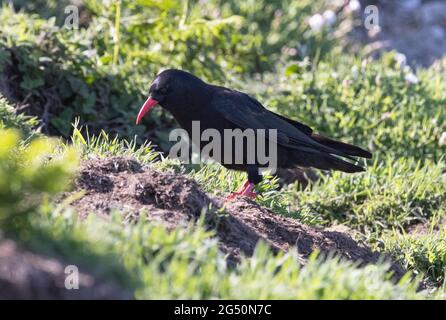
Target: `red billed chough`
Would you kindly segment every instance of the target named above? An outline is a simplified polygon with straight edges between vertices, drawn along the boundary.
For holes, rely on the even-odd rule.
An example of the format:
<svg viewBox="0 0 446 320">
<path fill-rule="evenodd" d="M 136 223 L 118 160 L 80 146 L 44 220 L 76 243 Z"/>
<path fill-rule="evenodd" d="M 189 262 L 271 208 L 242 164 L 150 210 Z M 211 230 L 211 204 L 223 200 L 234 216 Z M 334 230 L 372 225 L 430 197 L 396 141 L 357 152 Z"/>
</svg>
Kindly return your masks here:
<svg viewBox="0 0 446 320">
<path fill-rule="evenodd" d="M 255 197 L 254 186 L 262 180 L 259 168 L 271 166 L 265 163 L 260 162 L 257 156 L 257 145 L 248 145 L 247 139 L 243 145 L 231 143 L 231 158 L 224 157 L 224 153 L 229 151 L 223 148 L 226 142 L 224 133 L 225 129 L 246 131 L 251 128 L 257 140 L 260 133 L 267 143 L 275 143 L 277 159 L 276 164 L 277 168 L 312 167 L 324 170 L 337 170 L 350 173 L 365 171 L 363 167 L 345 160 L 355 160 L 354 157 L 371 158 L 371 153 L 359 147 L 331 139 L 315 133 L 310 127 L 270 111 L 259 102 L 245 93 L 219 86 L 208 84 L 192 74 L 179 70 L 170 69 L 162 72 L 156 77 L 149 89 L 149 96 L 139 112 L 136 122 L 138 125 L 143 117 L 154 105 L 158 104 L 171 113 L 182 128 L 186 130 L 191 138 L 193 129 L 192 121 L 199 121 L 200 133 L 207 129 L 214 129 L 218 131 L 222 140 L 221 158 L 218 159 L 226 168 L 248 172 L 248 180 L 239 191 L 231 194 L 230 199 L 237 195 Z M 274 139 L 267 133 L 272 129 L 276 129 Z M 206 141 L 199 141 L 200 150 L 206 145 Z M 233 161 L 236 155 L 241 156 L 243 160 Z M 227 139 L 233 139 L 229 135 Z"/>
</svg>

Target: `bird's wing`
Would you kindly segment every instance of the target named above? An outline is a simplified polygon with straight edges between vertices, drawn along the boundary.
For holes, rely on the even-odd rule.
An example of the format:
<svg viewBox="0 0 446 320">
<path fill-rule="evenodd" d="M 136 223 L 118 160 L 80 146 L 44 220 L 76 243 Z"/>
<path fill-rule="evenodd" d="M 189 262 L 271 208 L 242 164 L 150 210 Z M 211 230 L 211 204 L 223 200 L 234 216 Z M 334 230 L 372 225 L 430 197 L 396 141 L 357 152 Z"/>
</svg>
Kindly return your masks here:
<svg viewBox="0 0 446 320">
<path fill-rule="evenodd" d="M 295 121 L 287 119 L 270 111 L 263 107 L 261 103 L 246 94 L 233 90 L 224 88 L 213 102 L 212 107 L 224 118 L 240 129 L 277 129 L 277 143 L 285 147 L 307 152 L 325 152 L 350 158 L 346 153 L 323 145 L 315 141 L 311 137 L 312 129 Z"/>
<path fill-rule="evenodd" d="M 283 120 L 284 120 L 291 124 L 299 130 L 309 136 L 311 136 L 313 132 L 312 128 L 308 127 L 308 126 L 301 123 L 297 121 L 290 119 L 278 114 L 271 111 L 269 111 Z"/>
</svg>

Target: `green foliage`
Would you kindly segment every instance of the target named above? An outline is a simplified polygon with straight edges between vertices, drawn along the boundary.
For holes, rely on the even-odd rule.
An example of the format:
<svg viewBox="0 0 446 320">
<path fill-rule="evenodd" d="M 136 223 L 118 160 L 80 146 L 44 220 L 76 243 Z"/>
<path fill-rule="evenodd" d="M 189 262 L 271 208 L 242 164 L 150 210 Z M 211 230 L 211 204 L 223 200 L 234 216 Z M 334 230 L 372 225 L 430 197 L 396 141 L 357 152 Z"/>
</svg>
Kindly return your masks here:
<svg viewBox="0 0 446 320">
<path fill-rule="evenodd" d="M 55 16 L 59 26 L 65 20 L 64 11 L 65 7 L 73 3 L 73 0 L 35 0 L 31 1 L 25 0 L 13 0 L 11 2 L 16 10 L 22 10 L 27 12 L 38 13 L 40 17 L 48 19 Z"/>
<path fill-rule="evenodd" d="M 24 133 L 25 137 L 31 138 L 39 133 L 34 129 L 38 126 L 38 121 L 35 117 L 31 117 L 23 115 L 24 114 L 17 115 L 14 109 L 0 94 L 0 129 L 18 129 Z"/>
<path fill-rule="evenodd" d="M 337 172 L 328 177 L 324 177 L 323 181 L 302 192 L 294 192 L 296 206 L 298 211 L 321 216 L 322 222 L 329 223 L 337 222 L 344 223 L 364 233 L 373 239 L 378 240 L 382 231 L 393 228 L 401 229 L 417 222 L 424 222 L 440 211 L 445 209 L 445 196 L 446 181 L 444 171 L 444 163 L 427 163 L 423 165 L 412 160 L 402 159 L 394 161 L 390 158 L 384 163 L 375 162 L 373 166 L 367 168 L 367 172 L 356 175 L 350 175 Z"/>
<path fill-rule="evenodd" d="M 409 270 L 422 273 L 427 276 L 430 281 L 437 285 L 444 285 L 446 270 L 446 235 L 445 230 L 441 230 L 439 233 L 431 231 L 423 235 L 394 234 L 393 236 L 385 238 L 385 250 L 390 253 Z"/>
<path fill-rule="evenodd" d="M 438 161 L 445 151 L 444 147 L 439 146 L 438 141 L 445 128 L 446 112 L 444 105 L 446 100 L 445 71 L 431 70 L 419 72 L 418 76 L 420 80 L 418 84 L 410 84 L 404 78 L 411 70 L 401 70 L 397 63 L 394 52 L 385 55 L 378 61 L 361 60 L 350 57 L 333 57 L 321 62 L 313 74 L 309 64 L 302 61 L 294 74 L 287 76 L 266 78 L 265 83 L 273 82 L 273 86 L 261 86 L 266 89 L 261 91 L 259 97 L 270 108 L 286 116 L 300 120 L 314 128 L 318 132 L 371 149 L 377 159 L 384 159 L 388 153 L 395 158 L 402 157 Z"/>
<path fill-rule="evenodd" d="M 83 122 L 95 133 L 99 133 L 101 128 L 107 127 L 109 131 L 130 139 L 137 135 L 143 138 L 150 136 L 164 142 L 163 129 L 173 127 L 172 118 L 156 113 L 144 124 L 150 128 L 133 126 L 135 116 L 154 75 L 163 68 L 182 68 L 213 82 L 222 83 L 234 77 L 272 69 L 281 59 L 282 48 L 286 51 L 299 46 L 299 55 L 293 55 L 291 59 L 299 59 L 308 55 L 317 62 L 332 44 L 333 30 L 325 28 L 323 32 L 313 32 L 308 26 L 306 18 L 314 9 L 314 1 L 256 2 L 241 4 L 233 1 L 226 3 L 211 1 L 199 4 L 195 1 L 106 1 L 86 0 L 82 8 L 92 16 L 82 29 L 70 30 L 57 24 L 55 19 L 42 19 L 32 13 L 16 13 L 8 6 L 2 6 L 0 13 L 0 67 L 7 76 L 18 80 L 9 85 L 16 101 L 27 101 L 30 106 L 26 113 L 39 116 L 45 133 L 59 134 L 68 137 L 74 117 L 80 116 Z M 250 13 L 254 7 L 263 7 L 264 11 L 255 15 Z M 51 0 L 47 6 L 54 8 L 54 15 L 60 16 L 57 7 Z M 18 6 L 33 12 L 33 5 L 19 3 Z M 221 11 L 214 9 L 221 5 Z"/>
<path fill-rule="evenodd" d="M 137 223 L 124 223 L 117 214 L 108 223 L 94 214 L 80 224 L 75 215 L 67 212 L 63 214 L 50 214 L 32 219 L 33 227 L 41 232 L 31 234 L 27 242 L 37 250 L 66 255 L 70 260 L 82 258 L 83 264 L 101 266 L 97 272 L 114 277 L 135 291 L 136 298 L 143 299 L 330 299 L 414 299 L 427 297 L 425 292 L 417 292 L 417 282 L 405 277 L 395 284 L 390 280 L 387 265 L 370 266 L 359 268 L 353 264 L 333 259 L 325 261 L 313 255 L 304 268 L 298 264 L 296 255 L 291 253 L 275 255 L 262 243 L 258 246 L 252 258 L 243 258 L 239 266 L 228 269 L 226 265 L 225 256 L 219 251 L 217 242 L 212 233 L 206 230 L 202 220 L 198 225 L 177 228 L 168 232 L 164 226 L 152 222 L 148 224 L 143 215 Z M 57 241 L 49 242 L 42 234 Z"/>
<path fill-rule="evenodd" d="M 176 125 L 159 107 L 139 127 L 133 126 L 138 109 L 144 99 L 150 82 L 159 69 L 176 67 L 190 71 L 208 81 L 249 92 L 272 110 L 312 126 L 317 132 L 368 148 L 374 152 L 374 160 L 365 173 L 352 175 L 337 173 L 326 175 L 303 191 L 295 184 L 279 190 L 276 177 L 267 177 L 257 188 L 259 203 L 278 213 L 294 217 L 307 224 L 330 226 L 338 222 L 360 232 L 363 241 L 377 249 L 391 254 L 406 267 L 438 287 L 444 285 L 445 247 L 444 234 L 435 223 L 446 219 L 444 147 L 438 140 L 446 129 L 446 58 L 427 69 L 414 71 L 398 62 L 396 52 L 385 54 L 377 60 L 366 59 L 363 52 L 347 53 L 339 38 L 354 21 L 347 11 L 327 6 L 325 1 L 258 1 L 96 0 L 81 1 L 81 30 L 69 30 L 62 26 L 66 1 L 17 1 L 13 7 L 25 10 L 18 13 L 6 4 L 0 10 L 0 90 L 24 112 L 37 118 L 17 114 L 13 106 L 0 97 L 0 221 L 4 230 L 35 250 L 57 255 L 74 262 L 94 266 L 133 291 L 138 298 L 226 298 L 396 299 L 437 297 L 416 291 L 419 282 L 406 277 L 396 284 L 389 280 L 386 265 L 360 267 L 334 259 L 323 261 L 314 255 L 304 267 L 298 265 L 292 253 L 275 256 L 261 244 L 252 259 L 245 259 L 234 269 L 228 269 L 214 237 L 202 224 L 168 231 L 142 217 L 136 225 L 124 222 L 116 215 L 108 222 L 93 215 L 83 222 L 63 204 L 55 205 L 49 197 L 66 188 L 78 158 L 120 156 L 134 157 L 142 163 L 185 174 L 196 180 L 205 192 L 222 196 L 240 187 L 246 174 L 227 170 L 218 164 L 184 165 L 154 152 L 153 142 L 165 150 L 169 147 L 166 132 Z M 308 23 L 309 16 L 333 8 L 338 19 L 334 25 L 312 30 Z M 405 234 L 412 224 L 432 225 L 426 235 Z M 36 127 L 41 127 L 43 132 L 72 138 L 61 143 L 42 138 Z M 405 77 L 413 71 L 418 78 L 418 83 L 411 83 Z M 91 130 L 83 129 L 78 122 L 71 124 L 78 117 Z M 13 128 L 23 131 L 24 139 Z"/>
<path fill-rule="evenodd" d="M 73 126 L 73 132 L 71 138 L 71 143 L 69 144 L 78 149 L 79 153 L 86 157 L 99 157 L 101 158 L 118 156 L 135 158 L 137 160 L 141 163 L 146 164 L 152 163 L 159 158 L 159 153 L 154 151 L 150 142 L 145 142 L 141 145 L 137 145 L 136 139 L 131 140 L 131 141 L 120 139 L 116 136 L 113 138 L 108 135 L 105 131 L 101 131 L 98 136 L 92 135 L 88 132 L 88 128 L 79 127 L 79 123 L 77 121 Z"/>
<path fill-rule="evenodd" d="M 70 178 L 73 174 L 77 163 L 77 156 L 73 148 L 68 148 L 61 151 L 55 141 L 45 138 L 37 138 L 27 145 L 22 145 L 19 133 L 11 129 L 8 130 L 0 129 L 0 223 L 4 223 L 13 218 L 21 219 L 25 215 L 35 211 L 39 204 L 43 201 L 43 197 L 59 192 L 65 189 Z"/>
<path fill-rule="evenodd" d="M 336 42 L 333 29 L 326 27 L 319 31 L 311 30 L 308 24 L 308 18 L 322 9 L 324 2 L 319 0 L 310 0 L 294 1 L 288 0 L 282 1 L 276 0 L 272 1 L 260 0 L 237 1 L 233 0 L 229 1 L 214 0 L 208 2 L 210 16 L 215 7 L 220 8 L 219 12 L 224 17 L 231 14 L 235 14 L 244 18 L 244 22 L 240 31 L 243 36 L 252 35 L 252 49 L 255 53 L 255 72 L 263 72 L 273 69 L 276 63 L 284 58 L 294 61 L 308 57 L 316 63 L 330 52 Z M 340 15 L 339 20 L 345 18 Z"/>
<path fill-rule="evenodd" d="M 43 206 L 41 210 L 28 218 L 27 228 L 23 228 L 23 224 L 13 224 L 8 229 L 17 238 L 38 252 L 57 255 L 86 267 L 97 266 L 94 273 L 111 277 L 134 292 L 137 298 L 184 298 L 189 299 L 206 298 L 261 299 L 389 299 L 426 298 L 426 292 L 417 293 L 418 283 L 405 276 L 397 285 L 391 282 L 387 264 L 360 268 L 353 264 L 333 259 L 323 260 L 314 255 L 303 268 L 294 253 L 274 255 L 265 245 L 260 245 L 252 258 L 243 258 L 239 266 L 234 269 L 227 269 L 225 258 L 218 249 L 218 244 L 212 233 L 205 231 L 204 219 L 196 226 L 181 227 L 168 231 L 163 226 L 147 222 L 143 214 L 136 224 L 123 222 L 117 214 L 109 222 L 93 214 L 85 221 L 80 221 L 75 213 L 66 210 L 63 202 L 59 207 Z M 22 171 L 35 178 L 37 183 L 30 182 L 33 191 L 58 191 L 41 182 L 51 181 L 51 185 L 60 188 L 62 183 L 55 181 L 51 172 L 57 172 L 60 181 L 68 177 L 56 167 L 72 168 L 66 164 L 73 163 L 68 157 L 58 158 L 54 157 L 42 167 L 42 162 L 47 152 L 56 155 L 61 153 L 43 139 L 35 139 L 29 147 L 24 147 L 22 153 L 17 152 L 18 137 L 12 131 L 1 135 L 3 146 L 14 146 L 16 150 L 13 154 L 20 159 L 33 159 L 24 167 L 11 172 Z M 13 147 L 5 148 L 11 158 Z M 65 154 L 77 150 L 62 148 Z M 19 213 L 15 207 L 7 212 Z M 18 190 L 23 198 L 24 187 Z M 74 139 L 80 139 L 78 130 Z M 107 144 L 106 138 L 102 138 L 102 144 Z M 86 149 L 96 152 L 94 147 Z M 10 177 L 3 180 L 11 182 Z M 84 147 L 89 145 L 85 140 Z"/>
<path fill-rule="evenodd" d="M 15 77 L 19 81 L 10 84 L 9 91 L 13 92 L 13 98 L 18 101 L 28 100 L 29 108 L 24 110 L 29 114 L 38 115 L 42 123 L 44 133 L 56 133 L 68 137 L 70 133 L 70 125 L 76 115 L 81 115 L 84 122 L 91 124 L 92 129 L 96 132 L 107 124 L 115 132 L 119 126 L 124 135 L 133 136 L 137 132 L 127 125 L 134 122 L 134 116 L 137 108 L 136 103 L 142 102 L 143 96 L 134 81 L 122 74 L 114 74 L 109 67 L 103 66 L 95 52 L 94 44 L 86 30 L 77 34 L 73 31 L 58 28 L 52 20 L 41 20 L 36 17 L 23 14 L 14 14 L 10 9 L 3 7 L 0 12 L 0 20 L 3 25 L 0 32 L 0 67 L 7 77 Z M 119 119 L 112 123 L 111 119 Z"/>
<path fill-rule="evenodd" d="M 122 63 L 130 63 L 144 69 L 154 63 L 162 66 L 179 67 L 189 70 L 202 77 L 221 81 L 227 79 L 229 75 L 240 75 L 244 73 L 263 72 L 271 69 L 280 58 L 282 49 L 299 48 L 298 53 L 294 54 L 294 58 L 313 57 L 329 51 L 333 43 L 333 33 L 326 29 L 322 32 L 313 32 L 305 20 L 314 10 L 316 6 L 321 7 L 322 1 L 244 1 L 212 1 L 200 2 L 193 0 L 181 1 L 173 0 L 169 1 L 120 1 L 123 21 L 119 35 L 119 46 L 121 50 Z M 103 1 L 89 0 L 85 4 L 95 15 L 103 20 L 115 21 L 117 10 L 109 10 L 111 1 L 106 6 Z M 113 7 L 117 8 L 115 0 Z"/>
</svg>

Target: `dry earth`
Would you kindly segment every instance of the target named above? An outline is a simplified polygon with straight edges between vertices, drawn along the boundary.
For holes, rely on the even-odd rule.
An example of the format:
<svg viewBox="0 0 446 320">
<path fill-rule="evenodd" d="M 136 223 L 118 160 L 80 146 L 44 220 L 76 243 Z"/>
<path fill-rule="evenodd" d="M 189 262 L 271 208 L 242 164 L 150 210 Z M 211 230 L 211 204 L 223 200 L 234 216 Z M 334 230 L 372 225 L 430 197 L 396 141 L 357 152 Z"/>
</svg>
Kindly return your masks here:
<svg viewBox="0 0 446 320">
<path fill-rule="evenodd" d="M 138 218 L 141 211 L 145 211 L 149 219 L 163 222 L 170 228 L 187 225 L 185 222 L 197 219 L 205 209 L 208 228 L 214 228 L 220 243 L 220 249 L 228 255 L 228 263 L 235 264 L 242 254 L 250 256 L 259 240 L 266 242 L 275 251 L 286 251 L 296 247 L 302 264 L 314 250 L 319 250 L 324 254 L 337 254 L 346 259 L 366 263 L 375 263 L 380 259 L 379 255 L 368 248 L 355 242 L 346 230 L 338 227 L 326 229 L 309 227 L 294 219 L 278 215 L 246 198 L 241 198 L 226 204 L 222 198 L 209 195 L 202 191 L 196 182 L 184 176 L 168 172 L 161 172 L 148 167 L 143 167 L 135 160 L 118 157 L 109 159 L 92 159 L 82 164 L 76 186 L 76 190 L 85 190 L 85 194 L 73 203 L 80 215 L 84 217 L 91 213 L 108 214 L 116 208 L 129 218 Z M 394 263 L 393 270 L 397 277 L 401 276 L 405 271 Z"/>
<path fill-rule="evenodd" d="M 364 264 L 375 264 L 383 257 L 353 240 L 346 228 L 337 227 L 325 229 L 309 227 L 294 219 L 281 216 L 246 198 L 240 198 L 227 204 L 222 198 L 209 195 L 202 191 L 196 182 L 189 178 L 175 173 L 158 171 L 148 166 L 141 166 L 137 161 L 128 158 L 117 157 L 106 159 L 91 159 L 82 163 L 73 191 L 62 196 L 61 200 L 74 194 L 81 195 L 72 204 L 82 218 L 90 214 L 109 215 L 112 210 L 119 210 L 124 215 L 127 222 L 140 218 L 141 211 L 145 212 L 148 220 L 164 223 L 170 229 L 177 227 L 187 227 L 204 213 L 207 227 L 214 230 L 222 251 L 227 254 L 227 261 L 230 266 L 236 265 L 242 255 L 251 256 L 258 241 L 265 241 L 275 252 L 293 250 L 297 250 L 299 262 L 305 264 L 306 259 L 313 251 L 318 250 L 324 255 L 335 254 L 342 258 Z M 0 241 L 0 299 L 127 299 L 132 298 L 131 294 L 110 281 L 95 277 L 95 272 L 82 271 L 80 275 L 80 290 L 66 290 L 64 286 L 65 276 L 65 267 L 68 263 L 57 258 L 37 254 L 19 246 L 11 240 Z M 393 263 L 391 267 L 396 280 L 406 272 L 399 264 Z"/>
<path fill-rule="evenodd" d="M 65 269 L 69 264 L 58 259 L 34 253 L 17 245 L 13 240 L 2 240 L 0 243 L 0 300 L 5 299 L 118 299 L 132 299 L 132 294 L 128 291 L 123 289 L 108 280 L 100 279 L 91 274 L 79 269 L 79 289 L 66 290 L 65 285 L 66 278 Z"/>
</svg>

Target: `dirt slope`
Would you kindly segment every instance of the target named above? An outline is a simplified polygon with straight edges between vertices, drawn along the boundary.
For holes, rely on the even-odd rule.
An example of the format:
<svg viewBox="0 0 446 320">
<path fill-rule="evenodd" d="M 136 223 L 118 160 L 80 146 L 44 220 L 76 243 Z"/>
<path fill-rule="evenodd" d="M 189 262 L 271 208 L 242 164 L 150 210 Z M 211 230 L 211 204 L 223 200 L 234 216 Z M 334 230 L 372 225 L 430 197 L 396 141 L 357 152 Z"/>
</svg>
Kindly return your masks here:
<svg viewBox="0 0 446 320">
<path fill-rule="evenodd" d="M 118 157 L 104 160 L 96 159 L 87 161 L 82 164 L 79 177 L 76 183 L 76 190 L 85 190 L 85 195 L 73 204 L 81 215 L 85 216 L 92 212 L 107 214 L 114 209 L 121 210 L 129 219 L 138 218 L 140 210 L 146 210 L 149 219 L 163 221 L 170 229 L 200 216 L 203 208 L 207 209 L 206 220 L 209 227 L 215 229 L 222 251 L 228 254 L 228 260 L 231 264 L 236 263 L 241 254 L 251 256 L 258 241 L 262 240 L 270 245 L 273 250 L 288 250 L 292 247 L 296 247 L 303 264 L 310 253 L 317 249 L 326 254 L 334 252 L 343 258 L 364 263 L 376 263 L 380 256 L 369 249 L 356 243 L 348 234 L 340 230 L 332 229 L 313 228 L 305 225 L 294 219 L 280 216 L 248 199 L 241 199 L 225 204 L 222 198 L 211 196 L 202 191 L 195 181 L 183 176 L 167 172 L 161 172 L 141 165 L 134 160 Z M 394 265 L 392 269 L 398 278 L 405 272 L 400 266 Z M 225 214 L 218 213 L 218 209 L 225 207 Z"/>
<path fill-rule="evenodd" d="M 2 240 L 0 243 L 0 300 L 5 299 L 132 299 L 132 294 L 114 283 L 103 279 L 99 279 L 79 268 L 79 289 L 66 290 L 65 285 L 65 281 L 67 274 L 65 274 L 65 268 L 68 264 L 55 258 L 37 254 L 20 247 L 13 240 Z"/>
</svg>

